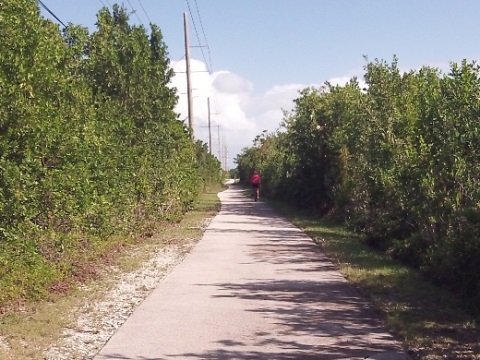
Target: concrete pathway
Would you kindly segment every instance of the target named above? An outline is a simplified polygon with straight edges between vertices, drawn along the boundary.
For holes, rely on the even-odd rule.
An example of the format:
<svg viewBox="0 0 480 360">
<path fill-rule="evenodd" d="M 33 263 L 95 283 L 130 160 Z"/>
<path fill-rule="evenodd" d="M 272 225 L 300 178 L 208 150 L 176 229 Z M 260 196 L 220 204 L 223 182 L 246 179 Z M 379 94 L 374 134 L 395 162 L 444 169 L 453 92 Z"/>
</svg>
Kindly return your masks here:
<svg viewBox="0 0 480 360">
<path fill-rule="evenodd" d="M 345 280 L 309 237 L 277 214 L 264 203 L 256 203 L 245 197 L 241 189 L 233 187 L 219 195 L 222 202 L 222 210 L 212 221 L 201 240 L 183 262 L 177 266 L 149 296 L 109 341 L 94 360 L 117 359 L 154 360 L 167 359 L 391 359 L 408 359 L 401 347 L 385 330 L 368 305 Z"/>
</svg>

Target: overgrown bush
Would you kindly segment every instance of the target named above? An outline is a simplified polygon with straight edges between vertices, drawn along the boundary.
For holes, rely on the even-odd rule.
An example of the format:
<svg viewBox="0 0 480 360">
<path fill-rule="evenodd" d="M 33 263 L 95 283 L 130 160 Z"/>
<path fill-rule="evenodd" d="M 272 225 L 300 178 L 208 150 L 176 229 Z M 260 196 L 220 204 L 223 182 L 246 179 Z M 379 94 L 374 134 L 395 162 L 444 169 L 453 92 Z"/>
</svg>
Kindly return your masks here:
<svg viewBox="0 0 480 360">
<path fill-rule="evenodd" d="M 444 75 L 437 69 L 425 67 L 419 70 L 401 73 L 395 57 L 391 65 L 383 61 L 368 62 L 365 68 L 366 89 L 361 89 L 354 78 L 345 86 L 326 86 L 319 89 L 307 89 L 301 92 L 293 111 L 285 116 L 282 129 L 273 134 L 258 137 L 252 148 L 245 149 L 236 159 L 241 174 L 256 168 L 263 171 L 266 193 L 318 212 L 340 216 L 355 229 L 364 233 L 366 239 L 370 244 L 422 269 L 437 281 L 445 284 L 480 305 L 480 265 L 477 261 L 480 247 L 479 229 L 480 207 L 480 147 L 480 70 L 476 63 L 451 64 L 450 72 Z"/>
<path fill-rule="evenodd" d="M 111 11 L 105 8 L 98 12 L 96 29 L 91 35 L 85 27 L 70 25 L 61 32 L 57 26 L 41 17 L 37 2 L 33 0 L 3 0 L 0 12 L 0 127 L 0 305 L 18 297 L 31 297 L 44 294 L 52 283 L 74 275 L 81 263 L 89 261 L 120 241 L 139 232 L 139 225 L 152 220 L 175 220 L 190 208 L 199 191 L 221 181 L 219 162 L 209 154 L 203 144 L 193 142 L 189 132 L 174 110 L 177 100 L 176 89 L 169 86 L 173 73 L 160 29 L 154 24 L 148 31 L 142 26 L 131 26 L 125 9 L 115 5 Z"/>
</svg>

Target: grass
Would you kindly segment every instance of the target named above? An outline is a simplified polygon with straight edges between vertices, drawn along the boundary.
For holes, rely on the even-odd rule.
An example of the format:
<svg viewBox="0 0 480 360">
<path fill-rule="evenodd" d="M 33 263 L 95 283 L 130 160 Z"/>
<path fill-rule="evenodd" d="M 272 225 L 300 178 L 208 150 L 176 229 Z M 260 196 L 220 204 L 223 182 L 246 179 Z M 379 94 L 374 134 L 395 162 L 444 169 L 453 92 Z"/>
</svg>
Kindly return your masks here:
<svg viewBox="0 0 480 360">
<path fill-rule="evenodd" d="M 107 263 L 101 268 L 95 270 L 97 275 L 86 279 L 87 287 L 77 287 L 60 294 L 49 294 L 39 301 L 25 302 L 19 301 L 16 307 L 17 311 L 6 313 L 0 317 L 0 359 L 10 360 L 43 359 L 48 348 L 59 343 L 64 329 L 72 326 L 72 314 L 88 299 L 90 303 L 102 298 L 105 289 L 114 285 L 108 279 L 108 267 L 114 266 L 124 272 L 129 272 L 137 269 L 154 254 L 156 250 L 174 244 L 200 239 L 203 233 L 205 222 L 216 214 L 220 208 L 220 202 L 216 194 L 224 188 L 220 186 L 205 193 L 198 198 L 193 210 L 186 214 L 180 222 L 168 224 L 163 223 L 153 224 L 148 224 L 151 232 L 147 237 L 138 242 L 126 245 L 112 249 L 113 253 L 96 260 Z"/>
<path fill-rule="evenodd" d="M 460 299 L 446 290 L 431 283 L 415 270 L 399 263 L 382 253 L 374 250 L 365 245 L 360 236 L 341 226 L 336 225 L 277 203 L 273 205 L 298 227 L 302 229 L 319 244 L 336 264 L 341 272 L 371 303 L 373 307 L 382 317 L 387 327 L 404 345 L 414 359 L 480 359 L 480 330 L 477 317 L 468 313 Z"/>
</svg>

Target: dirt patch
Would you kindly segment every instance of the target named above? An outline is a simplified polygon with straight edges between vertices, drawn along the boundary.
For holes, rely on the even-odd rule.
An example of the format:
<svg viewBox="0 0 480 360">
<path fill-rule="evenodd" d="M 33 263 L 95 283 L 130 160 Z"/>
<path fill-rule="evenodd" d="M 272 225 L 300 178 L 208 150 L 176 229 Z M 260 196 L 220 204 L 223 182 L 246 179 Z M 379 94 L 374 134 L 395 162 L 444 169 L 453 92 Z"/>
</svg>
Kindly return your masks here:
<svg viewBox="0 0 480 360">
<path fill-rule="evenodd" d="M 135 271 L 125 273 L 115 267 L 110 267 L 107 274 L 109 289 L 103 292 L 100 300 L 86 301 L 77 308 L 72 310 L 72 317 L 71 326 L 63 331 L 61 343 L 51 347 L 45 354 L 45 360 L 81 360 L 92 359 L 121 325 L 125 322 L 134 310 L 175 266 L 181 262 L 199 239 L 183 239 L 183 241 L 175 241 L 160 249 L 156 250 L 152 258 Z M 86 286 L 81 290 L 87 293 L 93 290 Z"/>
</svg>

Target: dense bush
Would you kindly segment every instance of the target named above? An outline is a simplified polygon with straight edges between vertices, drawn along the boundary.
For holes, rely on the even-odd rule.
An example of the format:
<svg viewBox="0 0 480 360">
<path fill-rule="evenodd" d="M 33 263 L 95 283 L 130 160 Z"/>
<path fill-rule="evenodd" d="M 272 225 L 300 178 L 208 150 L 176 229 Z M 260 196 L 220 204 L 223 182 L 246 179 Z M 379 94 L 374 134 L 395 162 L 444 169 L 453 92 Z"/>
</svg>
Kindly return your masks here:
<svg viewBox="0 0 480 360">
<path fill-rule="evenodd" d="M 61 34 L 57 26 L 41 17 L 36 0 L 4 0 L 0 10 L 0 36 L 2 40 L 0 51 L 0 274 L 0 304 L 20 295 L 31 296 L 46 290 L 51 282 L 74 271 L 74 252 L 92 252 L 103 247 L 114 235 L 134 233 L 138 223 L 151 219 L 176 219 L 189 209 L 198 193 L 212 183 L 221 181 L 219 161 L 209 155 L 204 144 L 193 142 L 187 129 L 174 110 L 177 100 L 176 90 L 168 85 L 173 75 L 160 29 L 152 24 L 149 33 L 141 26 L 130 26 L 124 9 L 115 5 L 112 10 L 102 9 L 97 16 L 97 30 L 91 34 L 84 27 L 69 25 Z"/>
<path fill-rule="evenodd" d="M 326 86 L 320 89 L 305 89 L 295 101 L 295 109 L 286 115 L 281 129 L 274 134 L 259 136 L 252 147 L 245 149 L 236 159 L 240 173 L 245 175 L 256 167 L 263 173 L 266 193 L 302 206 L 341 217 L 357 230 L 363 232 L 368 242 L 421 269 L 437 280 L 480 304 L 480 266 L 477 260 L 480 255 L 480 122 L 480 70 L 475 63 L 452 64 L 448 75 L 426 66 L 420 70 L 400 73 L 395 58 L 391 65 L 381 61 L 369 62 L 365 68 L 366 89 L 361 89 L 354 78 L 345 86 Z"/>
</svg>

